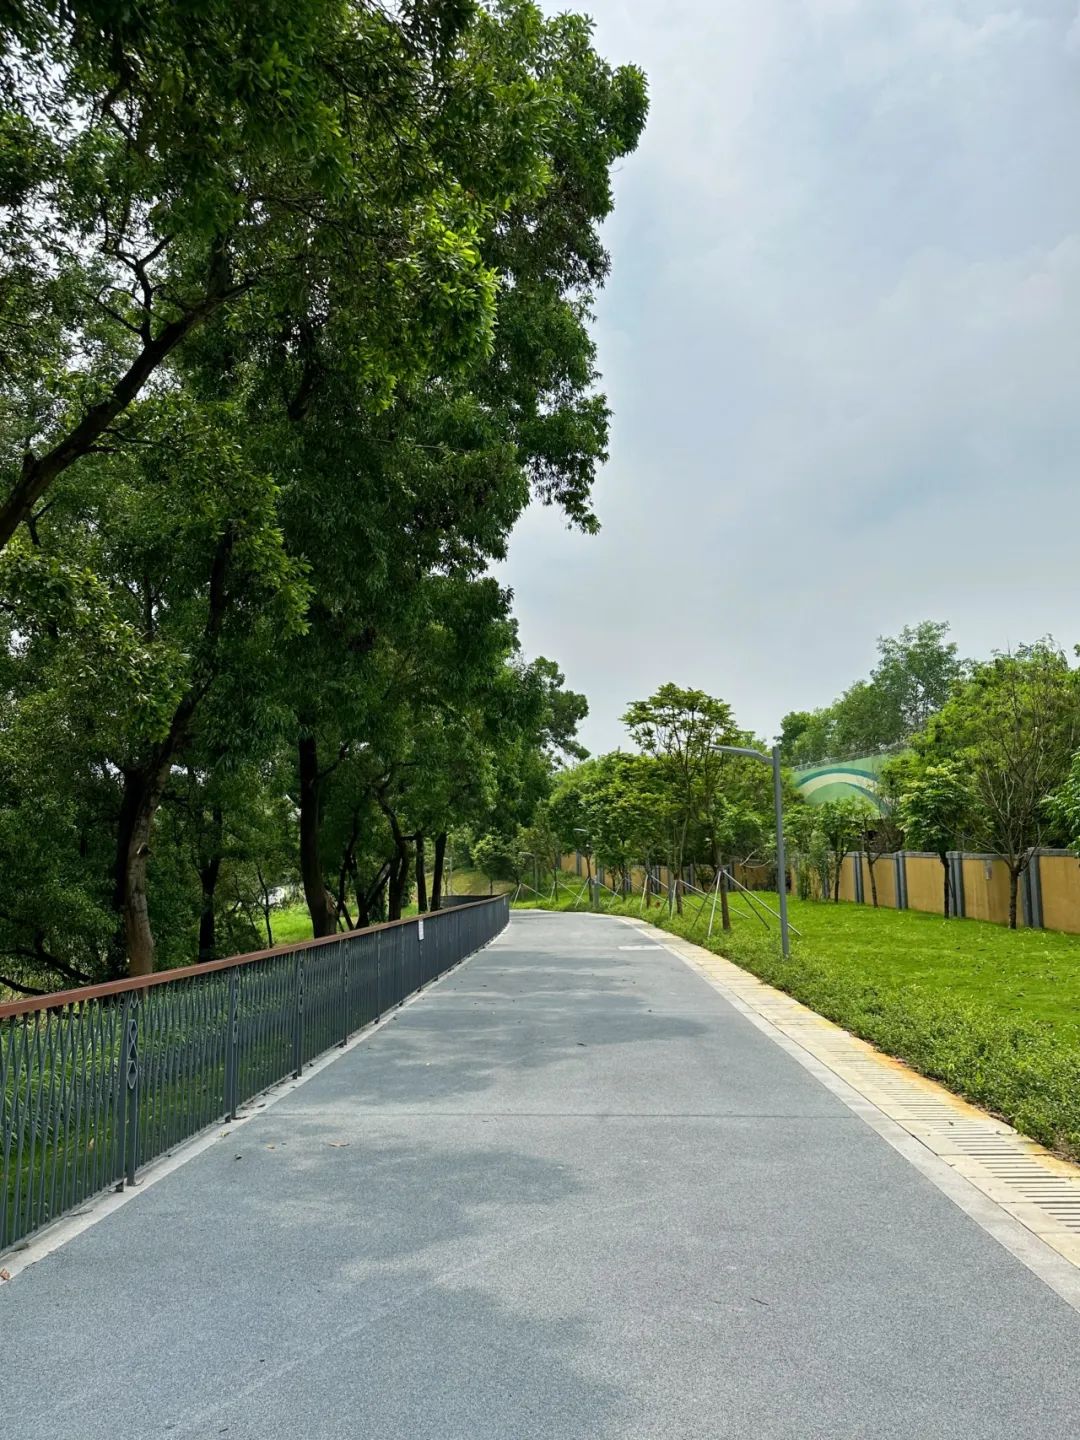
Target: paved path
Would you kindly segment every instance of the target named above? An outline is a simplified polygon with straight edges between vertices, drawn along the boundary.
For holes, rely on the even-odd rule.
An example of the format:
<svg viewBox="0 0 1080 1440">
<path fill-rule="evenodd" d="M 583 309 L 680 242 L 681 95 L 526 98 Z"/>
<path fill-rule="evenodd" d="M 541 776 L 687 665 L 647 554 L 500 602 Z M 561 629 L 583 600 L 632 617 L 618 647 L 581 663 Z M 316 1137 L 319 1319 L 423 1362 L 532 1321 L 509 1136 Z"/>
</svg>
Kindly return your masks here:
<svg viewBox="0 0 1080 1440">
<path fill-rule="evenodd" d="M 613 919 L 532 915 L 515 918 L 508 934 L 311 1081 L 0 1290 L 0 1434 L 7 1440 L 129 1440 L 227 1436 L 229 1440 L 745 1440 L 1006 1440 L 1077 1435 L 1080 1424 L 1080 1317 L 679 960 Z"/>
</svg>

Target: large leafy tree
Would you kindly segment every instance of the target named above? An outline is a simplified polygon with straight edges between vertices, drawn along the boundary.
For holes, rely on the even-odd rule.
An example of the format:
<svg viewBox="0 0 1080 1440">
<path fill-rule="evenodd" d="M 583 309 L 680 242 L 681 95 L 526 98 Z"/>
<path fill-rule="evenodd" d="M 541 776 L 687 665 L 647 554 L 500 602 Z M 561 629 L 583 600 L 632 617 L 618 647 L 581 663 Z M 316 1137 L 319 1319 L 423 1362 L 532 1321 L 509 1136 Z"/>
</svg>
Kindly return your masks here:
<svg viewBox="0 0 1080 1440">
<path fill-rule="evenodd" d="M 412 857 L 434 827 L 436 849 L 457 816 L 508 806 L 516 825 L 546 788 L 553 753 L 573 754 L 582 705 L 549 662 L 525 668 L 514 658 L 504 599 L 479 578 L 531 496 L 560 505 L 576 525 L 595 527 L 588 493 L 606 443 L 607 408 L 598 392 L 588 312 L 608 266 L 597 228 L 611 207 L 610 166 L 635 145 L 646 109 L 640 72 L 603 63 L 580 16 L 546 19 L 532 3 L 413 3 L 393 10 L 352 0 L 302 0 L 299 9 L 197 0 L 118 7 L 104 0 L 28 0 L 0 16 L 0 191 L 13 216 L 0 241 L 6 327 L 0 362 L 0 532 L 7 710 L 0 729 L 1 842 L 24 883 L 0 924 L 0 950 L 25 968 L 12 982 L 84 978 L 186 958 L 195 914 L 203 954 L 219 948 L 220 885 L 268 894 L 259 856 L 279 853 L 280 820 L 298 819 L 300 867 L 319 934 L 340 922 L 350 885 L 356 914 L 401 903 Z M 46 829 L 38 846 L 24 843 L 37 816 Z"/>
<path fill-rule="evenodd" d="M 977 824 L 977 800 L 969 777 L 956 760 L 944 760 L 938 763 L 910 763 L 905 766 L 906 772 L 898 808 L 898 819 L 908 842 L 916 848 L 930 850 L 938 855 L 943 870 L 943 913 L 946 917 L 955 912 L 956 906 L 951 891 L 948 850 L 960 847 L 964 838 Z"/>
<path fill-rule="evenodd" d="M 669 853 L 671 822 L 677 818 L 672 811 L 672 795 L 656 757 L 614 752 L 581 763 L 558 778 L 547 810 L 563 851 L 588 849 L 598 863 L 620 875 L 624 888 L 628 885 L 631 866 L 643 862 L 649 864 Z"/>
<path fill-rule="evenodd" d="M 793 765 L 811 765 L 827 759 L 873 753 L 899 746 L 924 729 L 930 717 L 941 709 L 969 666 L 959 658 L 956 644 L 948 639 L 949 626 L 942 622 L 926 621 L 904 628 L 897 636 L 878 638 L 878 660 L 868 679 L 856 681 L 831 705 L 815 711 L 793 711 L 783 718 L 779 740 L 785 761 Z"/>
<path fill-rule="evenodd" d="M 54 790 L 72 783 L 85 808 L 77 817 L 80 888 L 115 924 L 103 946 L 98 922 L 88 928 L 88 943 L 100 947 L 100 959 L 85 958 L 82 968 L 145 973 L 153 968 L 155 948 L 147 886 L 155 817 L 177 765 L 198 734 L 219 753 L 254 739 L 262 723 L 257 677 L 265 672 L 277 638 L 301 626 L 308 593 L 301 573 L 283 549 L 271 479 L 248 468 L 230 409 L 191 408 L 178 396 L 161 398 L 153 418 L 153 442 L 144 449 L 97 459 L 60 498 L 34 545 L 20 539 L 5 552 L 0 577 L 12 628 L 8 722 L 13 776 L 22 767 L 21 745 L 38 755 L 23 799 L 37 795 L 47 810 Z M 64 926 L 63 910 L 36 918 L 45 931 Z M 52 747 L 52 765 L 39 756 L 42 738 Z"/>
<path fill-rule="evenodd" d="M 967 829 L 974 843 L 1001 856 L 1008 868 L 1010 883 L 1009 919 L 1013 929 L 1017 923 L 1019 883 L 1035 848 L 1054 835 L 1055 814 L 1047 799 L 1064 784 L 1080 738 L 1080 673 L 1051 639 L 1043 640 L 973 667 L 969 680 L 959 686 L 916 744 L 918 764 L 912 774 L 912 786 L 931 771 L 950 774 L 967 795 Z M 953 832 L 952 845 L 957 846 L 963 837 Z"/>
<path fill-rule="evenodd" d="M 0 20 L 0 119 L 14 156 L 0 176 L 13 220 L 4 232 L 0 263 L 14 325 L 3 371 L 6 488 L 0 501 L 0 546 L 29 521 L 57 478 L 102 449 L 138 440 L 138 404 L 188 338 L 225 311 L 266 316 L 313 294 L 347 291 L 364 324 L 351 335 L 355 357 L 384 395 L 442 344 L 461 354 L 487 342 L 493 317 L 494 281 L 477 248 L 477 236 L 508 195 L 540 188 L 544 171 L 534 136 L 549 120 L 542 95 L 490 65 L 485 39 L 523 32 L 521 11 L 502 20 L 467 4 L 415 3 L 395 11 L 354 0 L 304 0 L 299 4 L 160 0 L 124 7 L 103 0 L 23 0 Z"/>
<path fill-rule="evenodd" d="M 666 683 L 647 699 L 632 703 L 623 717 L 632 737 L 644 753 L 658 760 L 673 799 L 668 857 L 681 913 L 681 885 L 691 827 L 708 807 L 711 797 L 716 793 L 723 760 L 715 746 L 740 742 L 743 737 L 735 727 L 730 705 L 701 691 Z"/>
</svg>

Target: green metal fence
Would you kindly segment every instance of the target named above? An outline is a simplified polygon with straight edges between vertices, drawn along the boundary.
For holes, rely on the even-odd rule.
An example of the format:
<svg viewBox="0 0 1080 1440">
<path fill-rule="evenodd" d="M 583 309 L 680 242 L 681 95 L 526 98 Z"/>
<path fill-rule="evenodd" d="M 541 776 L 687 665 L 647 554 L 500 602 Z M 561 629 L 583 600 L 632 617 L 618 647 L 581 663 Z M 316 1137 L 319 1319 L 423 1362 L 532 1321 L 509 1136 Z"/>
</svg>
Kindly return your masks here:
<svg viewBox="0 0 1080 1440">
<path fill-rule="evenodd" d="M 239 1105 L 278 1081 L 301 1072 L 303 1065 L 375 1020 L 495 937 L 509 921 L 506 896 L 295 946 L 0 1006 L 0 1252 L 103 1189 L 133 1183 L 139 1168 L 223 1117 L 234 1117 Z"/>
</svg>

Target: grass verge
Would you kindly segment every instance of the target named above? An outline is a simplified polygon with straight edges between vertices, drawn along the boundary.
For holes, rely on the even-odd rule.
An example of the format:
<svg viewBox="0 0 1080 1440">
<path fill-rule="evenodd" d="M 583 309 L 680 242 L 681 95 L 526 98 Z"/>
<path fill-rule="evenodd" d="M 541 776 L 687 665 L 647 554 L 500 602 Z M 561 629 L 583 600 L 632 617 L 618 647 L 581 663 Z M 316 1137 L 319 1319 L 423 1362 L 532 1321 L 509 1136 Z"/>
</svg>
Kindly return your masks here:
<svg viewBox="0 0 1080 1440">
<path fill-rule="evenodd" d="M 616 913 L 639 916 L 714 951 L 968 1099 L 1002 1117 L 1024 1133 L 1074 1160 L 1080 1158 L 1080 936 L 1029 930 L 1011 932 L 994 924 L 845 904 L 791 901 L 791 923 L 802 931 L 789 961 L 782 960 L 775 928 L 770 934 L 733 900 L 733 929 L 706 939 L 708 912 L 699 896 L 689 900 L 682 918 L 656 905 L 642 912 L 639 898 L 623 902 L 607 896 L 604 908 Z M 573 891 L 541 908 L 573 909 Z M 776 895 L 761 898 L 775 909 Z"/>
</svg>

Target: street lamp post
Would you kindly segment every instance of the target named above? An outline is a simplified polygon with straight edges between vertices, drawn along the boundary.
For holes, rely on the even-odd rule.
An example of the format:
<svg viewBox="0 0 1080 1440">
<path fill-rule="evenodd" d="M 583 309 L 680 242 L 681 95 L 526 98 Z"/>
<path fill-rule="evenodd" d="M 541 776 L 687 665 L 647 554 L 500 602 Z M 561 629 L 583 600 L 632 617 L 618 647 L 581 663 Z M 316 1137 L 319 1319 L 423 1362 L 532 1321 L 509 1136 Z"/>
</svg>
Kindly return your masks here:
<svg viewBox="0 0 1080 1440">
<path fill-rule="evenodd" d="M 787 904 L 786 860 L 783 830 L 782 797 L 782 781 L 780 751 L 778 746 L 772 747 L 771 755 L 750 747 L 712 745 L 711 749 L 717 752 L 752 758 L 771 767 L 773 772 L 774 805 L 775 813 L 779 902 L 782 953 L 785 959 L 790 957 L 790 945 Z"/>
</svg>

